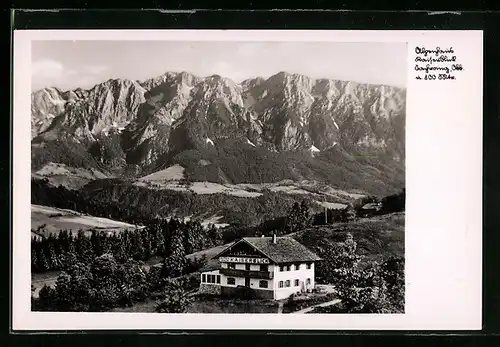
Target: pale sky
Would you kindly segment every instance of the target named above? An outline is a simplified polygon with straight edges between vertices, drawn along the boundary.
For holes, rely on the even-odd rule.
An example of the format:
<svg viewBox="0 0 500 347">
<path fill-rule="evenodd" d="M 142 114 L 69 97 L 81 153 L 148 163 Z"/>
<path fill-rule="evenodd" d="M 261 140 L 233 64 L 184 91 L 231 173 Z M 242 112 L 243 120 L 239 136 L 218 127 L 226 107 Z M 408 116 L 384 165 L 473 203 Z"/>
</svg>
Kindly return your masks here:
<svg viewBox="0 0 500 347">
<path fill-rule="evenodd" d="M 51 86 L 63 89 L 88 88 L 111 78 L 142 80 L 161 75 L 168 71 L 186 71 L 202 77 L 217 74 L 240 82 L 246 78 L 259 76 L 266 78 L 281 71 L 304 74 L 313 78 L 327 78 L 377 84 L 384 84 L 402 87 L 406 86 L 407 63 L 406 59 L 407 53 L 406 43 L 354 43 L 320 42 L 208 42 L 176 41 L 54 41 L 32 41 L 32 91 Z"/>
</svg>

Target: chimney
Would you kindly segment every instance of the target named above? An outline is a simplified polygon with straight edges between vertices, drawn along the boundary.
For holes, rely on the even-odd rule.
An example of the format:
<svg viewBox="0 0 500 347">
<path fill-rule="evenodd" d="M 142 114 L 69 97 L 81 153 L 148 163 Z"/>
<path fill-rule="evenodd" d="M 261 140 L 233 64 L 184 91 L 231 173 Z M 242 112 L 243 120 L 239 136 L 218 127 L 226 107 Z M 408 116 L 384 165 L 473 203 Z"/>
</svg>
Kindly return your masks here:
<svg viewBox="0 0 500 347">
<path fill-rule="evenodd" d="M 277 240 L 276 239 L 276 234 L 274 233 L 273 232 L 272 239 L 273 244 L 276 244 Z"/>
</svg>

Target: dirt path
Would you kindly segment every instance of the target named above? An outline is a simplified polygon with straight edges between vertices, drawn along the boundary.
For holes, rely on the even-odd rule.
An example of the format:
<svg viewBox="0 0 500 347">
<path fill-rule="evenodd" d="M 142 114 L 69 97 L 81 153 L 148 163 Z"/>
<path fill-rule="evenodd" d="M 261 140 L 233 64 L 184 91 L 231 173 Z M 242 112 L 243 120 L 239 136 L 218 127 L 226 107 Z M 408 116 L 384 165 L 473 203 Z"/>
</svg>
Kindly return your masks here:
<svg viewBox="0 0 500 347">
<path fill-rule="evenodd" d="M 313 308 L 319 307 L 323 307 L 330 306 L 336 304 L 341 301 L 339 299 L 336 299 L 323 303 L 311 306 L 301 310 L 295 312 L 291 312 L 291 314 L 303 314 L 311 311 L 315 309 Z"/>
</svg>

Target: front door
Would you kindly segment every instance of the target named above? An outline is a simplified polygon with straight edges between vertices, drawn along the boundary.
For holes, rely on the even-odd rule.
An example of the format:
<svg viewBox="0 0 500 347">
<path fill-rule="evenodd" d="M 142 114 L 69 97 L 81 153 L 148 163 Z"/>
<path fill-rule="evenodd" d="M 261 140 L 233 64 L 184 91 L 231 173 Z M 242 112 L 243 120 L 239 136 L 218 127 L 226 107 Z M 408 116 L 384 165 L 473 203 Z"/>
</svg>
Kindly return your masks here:
<svg viewBox="0 0 500 347">
<path fill-rule="evenodd" d="M 250 278 L 249 277 L 245 277 L 245 285 L 246 287 L 250 287 Z"/>
</svg>

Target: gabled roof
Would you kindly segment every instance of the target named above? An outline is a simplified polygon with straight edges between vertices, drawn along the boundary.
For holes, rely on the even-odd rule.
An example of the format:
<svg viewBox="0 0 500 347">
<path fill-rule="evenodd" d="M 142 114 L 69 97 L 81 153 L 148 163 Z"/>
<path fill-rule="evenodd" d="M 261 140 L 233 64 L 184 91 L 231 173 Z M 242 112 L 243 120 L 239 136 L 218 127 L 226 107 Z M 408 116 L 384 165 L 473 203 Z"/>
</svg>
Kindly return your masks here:
<svg viewBox="0 0 500 347">
<path fill-rule="evenodd" d="M 237 241 L 232 245 L 224 250 L 215 257 L 216 259 L 233 246 L 241 242 L 245 242 L 268 258 L 273 262 L 278 264 L 281 263 L 302 262 L 315 261 L 321 260 L 321 258 L 297 241 L 291 237 L 276 237 L 276 243 L 273 243 L 273 237 L 246 237 Z"/>
</svg>

